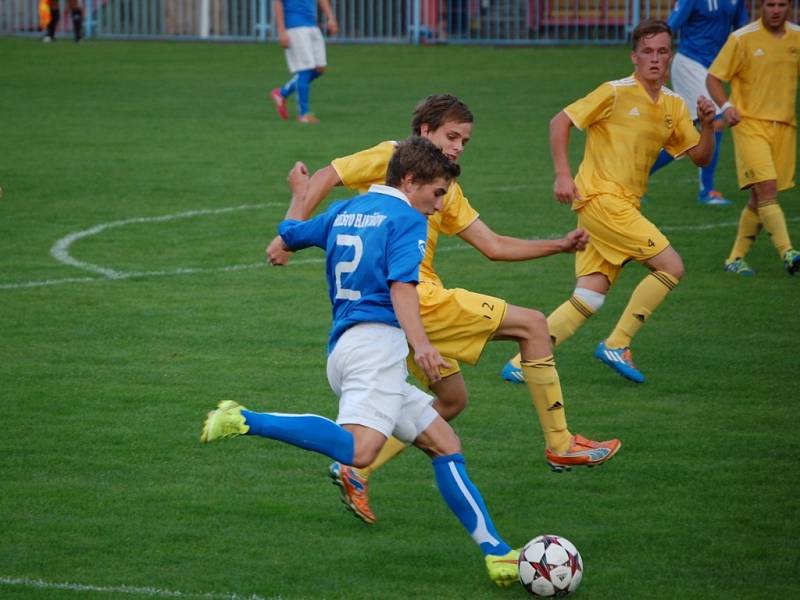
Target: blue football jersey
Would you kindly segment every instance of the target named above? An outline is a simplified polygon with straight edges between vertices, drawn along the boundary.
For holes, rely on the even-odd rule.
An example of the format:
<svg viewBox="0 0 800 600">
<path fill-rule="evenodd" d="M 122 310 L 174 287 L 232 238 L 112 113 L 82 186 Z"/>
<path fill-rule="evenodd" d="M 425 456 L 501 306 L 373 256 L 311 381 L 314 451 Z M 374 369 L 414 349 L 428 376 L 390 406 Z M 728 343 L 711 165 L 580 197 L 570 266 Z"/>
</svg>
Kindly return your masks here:
<svg viewBox="0 0 800 600">
<path fill-rule="evenodd" d="M 317 0 L 283 0 L 285 28 L 292 28 L 306 26 L 317 26 Z"/>
<path fill-rule="evenodd" d="M 419 276 L 419 266 L 424 255 L 427 236 L 427 218 L 409 204 L 405 196 L 396 189 L 381 185 L 372 185 L 367 193 L 332 205 L 323 213 L 308 221 L 285 220 L 279 224 L 278 233 L 292 251 L 314 246 L 324 249 L 326 253 L 326 273 L 333 320 L 327 351 L 332 351 L 339 338 L 349 327 L 362 322 L 378 322 L 400 327 L 391 303 L 390 282 L 417 283 Z"/>
<path fill-rule="evenodd" d="M 741 27 L 749 22 L 745 0 L 678 0 L 675 5 L 668 19 L 668 23 L 675 33 L 679 33 L 680 41 L 678 52 L 702 64 L 705 68 L 709 68 L 732 31 Z"/>
</svg>

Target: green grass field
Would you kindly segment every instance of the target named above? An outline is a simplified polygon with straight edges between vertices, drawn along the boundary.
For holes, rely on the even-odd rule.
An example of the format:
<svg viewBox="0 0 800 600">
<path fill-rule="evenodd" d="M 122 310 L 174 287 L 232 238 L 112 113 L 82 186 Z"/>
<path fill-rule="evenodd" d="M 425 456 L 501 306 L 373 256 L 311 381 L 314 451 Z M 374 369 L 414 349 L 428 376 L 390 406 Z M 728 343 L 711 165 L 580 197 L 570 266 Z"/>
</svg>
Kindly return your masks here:
<svg viewBox="0 0 800 600">
<path fill-rule="evenodd" d="M 487 579 L 480 553 L 440 500 L 426 457 L 410 450 L 373 477 L 371 498 L 380 522 L 369 529 L 346 513 L 327 477 L 327 459 L 273 442 L 245 438 L 202 448 L 198 441 L 203 416 L 220 399 L 233 398 L 263 411 L 337 413 L 325 376 L 325 345 L 329 316 L 320 253 L 308 252 L 284 270 L 265 266 L 262 254 L 288 204 L 284 175 L 297 158 L 316 170 L 332 158 L 386 139 L 405 138 L 414 102 L 432 92 L 450 91 L 468 101 L 478 120 L 463 162 L 462 186 L 487 223 L 499 232 L 528 237 L 555 236 L 575 226 L 571 213 L 553 200 L 546 122 L 561 107 L 600 83 L 632 72 L 626 48 L 522 49 L 331 46 L 331 72 L 313 86 L 312 106 L 323 122 L 315 128 L 278 120 L 265 92 L 287 79 L 282 56 L 275 45 L 107 42 L 41 44 L 34 40 L 0 39 L 0 183 L 6 192 L 0 203 L 0 598 L 29 598 L 493 599 L 525 597 L 522 588 L 496 589 Z M 520 545 L 541 532 L 565 535 L 582 551 L 586 569 L 578 598 L 790 598 L 800 596 L 800 511 L 797 366 L 800 278 L 789 279 L 765 235 L 748 258 L 758 276 L 738 279 L 721 271 L 746 194 L 736 189 L 731 140 L 726 137 L 717 186 L 736 201 L 735 208 L 698 207 L 695 170 L 684 160 L 655 175 L 644 212 L 665 231 L 685 260 L 688 275 L 635 340 L 636 360 L 649 379 L 642 387 L 627 383 L 591 357 L 594 345 L 608 334 L 644 269 L 629 266 L 601 312 L 557 352 L 571 430 L 597 438 L 620 437 L 625 445 L 613 462 L 598 469 L 553 475 L 543 460 L 542 437 L 525 389 L 500 382 L 498 372 L 515 348 L 509 343 L 490 344 L 477 367 L 465 367 L 472 405 L 455 422 L 470 469 L 507 541 Z M 447 285 L 477 290 L 550 312 L 573 288 L 572 257 L 561 256 L 528 263 L 492 264 L 457 239 L 443 242 L 437 265 Z M 795 189 L 780 196 L 795 241 L 800 240 L 800 194 Z M 582 144 L 578 133 L 572 146 L 576 167 Z"/>
</svg>

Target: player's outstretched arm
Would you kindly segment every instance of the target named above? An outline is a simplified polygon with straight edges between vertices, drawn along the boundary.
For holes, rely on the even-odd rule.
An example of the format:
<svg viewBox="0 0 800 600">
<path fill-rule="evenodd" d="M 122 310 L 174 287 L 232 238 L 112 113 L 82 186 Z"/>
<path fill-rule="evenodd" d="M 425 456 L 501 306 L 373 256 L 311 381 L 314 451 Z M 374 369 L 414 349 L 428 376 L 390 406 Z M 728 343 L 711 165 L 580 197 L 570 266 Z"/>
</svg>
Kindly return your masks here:
<svg viewBox="0 0 800 600">
<path fill-rule="evenodd" d="M 419 301 L 416 289 L 416 284 L 396 281 L 391 283 L 390 291 L 393 307 L 398 320 L 415 355 L 414 359 L 418 366 L 423 370 L 431 383 L 441 380 L 439 368 L 450 368 L 448 364 L 428 339 L 423 326 L 419 311 Z"/>
<path fill-rule="evenodd" d="M 716 108 L 713 102 L 704 96 L 700 96 L 697 101 L 697 115 L 701 125 L 701 134 L 698 144 L 686 152 L 695 165 L 702 167 L 707 165 L 710 162 L 713 155 L 715 143 L 715 137 L 714 120 L 716 112 Z"/>
<path fill-rule="evenodd" d="M 290 171 L 287 177 L 287 182 L 292 193 L 290 202 L 290 206 L 286 216 L 287 219 L 297 219 L 291 215 L 302 212 L 302 203 L 309 183 L 308 170 L 305 164 L 298 160 Z M 266 249 L 267 262 L 275 266 L 282 266 L 288 263 L 289 258 L 291 254 L 286 248 L 280 236 L 275 236 Z"/>
<path fill-rule="evenodd" d="M 471 225 L 457 235 L 474 247 L 486 257 L 494 261 L 521 261 L 539 258 L 565 252 L 569 253 L 583 249 L 588 241 L 588 234 L 582 229 L 574 230 L 561 239 L 546 239 L 530 240 L 497 234 L 480 219 L 476 219 Z"/>
<path fill-rule="evenodd" d="M 342 185 L 342 182 L 336 170 L 330 164 L 318 170 L 311 176 L 306 190 L 301 202 L 298 207 L 299 211 L 291 214 L 287 214 L 287 218 L 292 218 L 300 220 L 308 219 L 314 212 L 319 205 L 327 196 L 334 187 Z"/>
<path fill-rule="evenodd" d="M 572 121 L 565 111 L 561 111 L 550 121 L 550 140 L 551 156 L 553 161 L 555 177 L 554 188 L 554 195 L 559 202 L 570 205 L 574 199 L 579 198 L 579 193 L 571 173 L 568 154 L 569 139 L 570 129 L 573 125 Z"/>
<path fill-rule="evenodd" d="M 307 169 L 303 163 L 297 162 L 290 172 L 287 181 L 292 191 L 292 199 L 285 219 L 307 220 L 333 187 L 343 184 L 338 174 L 331 165 L 318 170 L 309 180 Z M 274 266 L 283 266 L 287 264 L 291 254 L 283 250 L 283 241 L 277 235 L 267 247 L 267 261 Z M 302 169 L 297 166 L 302 164 Z"/>
</svg>

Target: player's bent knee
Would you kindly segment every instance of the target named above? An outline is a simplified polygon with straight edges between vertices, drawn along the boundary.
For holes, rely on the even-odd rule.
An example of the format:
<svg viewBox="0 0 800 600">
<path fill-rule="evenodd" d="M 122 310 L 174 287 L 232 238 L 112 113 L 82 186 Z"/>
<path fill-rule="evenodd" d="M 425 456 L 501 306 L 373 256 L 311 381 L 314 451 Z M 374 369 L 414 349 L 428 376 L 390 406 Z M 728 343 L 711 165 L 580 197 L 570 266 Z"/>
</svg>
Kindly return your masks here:
<svg viewBox="0 0 800 600">
<path fill-rule="evenodd" d="M 435 457 L 460 453 L 461 451 L 460 439 L 451 428 L 449 434 L 437 438 L 429 448 L 429 454 Z"/>
<path fill-rule="evenodd" d="M 468 401 L 467 396 L 437 396 L 432 405 L 433 407 L 441 417 L 447 421 L 454 419 L 457 416 L 467 407 Z"/>
<path fill-rule="evenodd" d="M 352 464 L 351 466 L 358 468 L 363 468 L 372 464 L 377 456 L 380 449 L 366 448 L 357 448 L 353 456 Z"/>
<path fill-rule="evenodd" d="M 676 279 L 681 280 L 685 273 L 685 269 L 684 264 L 680 256 L 676 254 L 674 260 L 670 261 L 670 263 L 667 267 L 663 269 L 665 271 Z"/>
<path fill-rule="evenodd" d="M 549 333 L 546 316 L 540 311 L 532 309 L 526 309 L 526 313 L 525 324 L 529 339 L 545 338 L 549 341 Z"/>
</svg>

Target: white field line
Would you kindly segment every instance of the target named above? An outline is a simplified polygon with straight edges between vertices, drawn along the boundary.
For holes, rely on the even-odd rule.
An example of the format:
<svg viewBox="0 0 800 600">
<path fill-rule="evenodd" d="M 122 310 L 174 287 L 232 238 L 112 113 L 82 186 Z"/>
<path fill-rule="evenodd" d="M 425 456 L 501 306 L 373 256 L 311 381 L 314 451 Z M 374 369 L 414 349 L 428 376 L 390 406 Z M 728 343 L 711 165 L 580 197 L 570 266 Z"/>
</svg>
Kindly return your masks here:
<svg viewBox="0 0 800 600">
<path fill-rule="evenodd" d="M 75 259 L 69 252 L 71 245 L 82 239 L 99 234 L 107 230 L 129 225 L 168 221 L 271 207 L 280 207 L 277 203 L 241 205 L 217 209 L 201 209 L 174 214 L 151 217 L 140 217 L 103 223 L 87 229 L 72 233 L 56 241 L 49 252 L 58 261 L 66 265 L 94 273 L 95 277 L 75 277 L 5 283 L 0 283 L 0 291 L 31 288 L 73 283 L 93 283 L 110 279 L 115 280 L 145 277 L 189 275 L 216 272 L 227 272 L 266 267 L 266 262 L 262 262 L 209 268 L 200 268 L 180 267 L 165 270 L 134 272 L 125 272 Z M 733 227 L 738 226 L 738 221 L 727 221 L 717 223 L 664 226 L 659 229 L 665 232 L 696 231 Z M 307 259 L 294 259 L 291 264 L 311 264 L 324 262 L 323 258 L 311 258 Z M 440 249 L 439 251 L 463 250 L 469 247 L 466 243 Z M 563 234 L 559 233 L 543 237 L 558 238 Z M 800 217 L 791 217 L 786 221 L 799 221 Z"/>
<path fill-rule="evenodd" d="M 243 205 L 218 209 L 205 209 L 189 211 L 176 214 L 153 217 L 144 217 L 121 220 L 100 224 L 88 229 L 72 233 L 58 240 L 51 248 L 50 253 L 58 261 L 77 268 L 99 274 L 111 279 L 130 278 L 131 274 L 77 260 L 69 254 L 69 249 L 72 244 L 81 239 L 96 235 L 108 229 L 116 228 L 134 224 L 150 223 L 192 218 L 200 216 L 221 214 L 244 210 L 258 209 L 278 205 L 274 204 L 258 204 L 256 205 Z"/>
<path fill-rule="evenodd" d="M 103 586 L 65 582 L 55 582 L 23 577 L 14 577 L 0 576 L 0 586 L 11 586 L 47 590 L 65 590 L 79 592 L 89 592 L 115 594 L 131 594 L 161 598 L 184 598 L 189 599 L 196 598 L 210 600 L 280 600 L 280 597 L 273 597 L 269 599 L 256 595 L 242 595 L 234 593 L 225 593 L 215 592 L 201 593 L 187 592 L 150 587 L 138 587 L 125 585 L 117 586 Z"/>
</svg>

